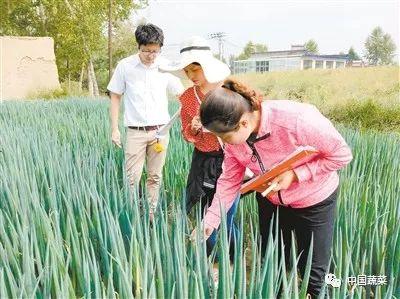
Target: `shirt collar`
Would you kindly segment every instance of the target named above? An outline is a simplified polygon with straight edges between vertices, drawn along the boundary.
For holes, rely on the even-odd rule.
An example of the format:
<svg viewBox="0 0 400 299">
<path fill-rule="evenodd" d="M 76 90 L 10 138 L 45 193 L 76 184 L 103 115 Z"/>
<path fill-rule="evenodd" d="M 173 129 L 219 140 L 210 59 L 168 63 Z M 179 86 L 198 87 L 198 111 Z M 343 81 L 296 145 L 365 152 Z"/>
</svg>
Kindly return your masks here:
<svg viewBox="0 0 400 299">
<path fill-rule="evenodd" d="M 270 120 L 271 116 L 270 110 L 267 101 L 263 101 L 261 104 L 261 110 L 260 126 L 257 135 L 257 139 L 261 138 L 266 135 L 270 135 L 271 133 L 271 124 Z"/>
<path fill-rule="evenodd" d="M 247 143 L 251 145 L 266 139 L 271 135 L 270 120 L 269 110 L 267 104 L 266 106 L 264 101 L 263 103 L 262 101 L 260 113 L 261 111 L 260 122 L 260 126 L 258 131 L 257 134 L 252 133 L 246 141 Z"/>
<path fill-rule="evenodd" d="M 132 61 L 131 61 L 134 67 L 141 66 L 146 69 L 154 69 L 159 67 L 160 63 L 161 62 L 160 57 L 157 57 L 152 65 L 148 66 L 148 67 L 144 65 L 141 61 L 139 57 L 139 53 L 135 53 L 137 54 L 132 55 Z"/>
</svg>

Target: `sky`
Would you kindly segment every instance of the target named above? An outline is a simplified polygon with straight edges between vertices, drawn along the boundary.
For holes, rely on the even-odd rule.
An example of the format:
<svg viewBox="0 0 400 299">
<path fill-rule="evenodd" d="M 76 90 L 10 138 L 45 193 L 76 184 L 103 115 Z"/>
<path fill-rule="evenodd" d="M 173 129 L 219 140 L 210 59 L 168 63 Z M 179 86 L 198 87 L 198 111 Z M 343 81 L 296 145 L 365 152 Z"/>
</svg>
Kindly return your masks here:
<svg viewBox="0 0 400 299">
<path fill-rule="evenodd" d="M 356 0 L 291 0 L 237 1 L 217 0 L 213 1 L 209 0 L 200 1 L 188 0 L 149 0 L 146 9 L 134 12 L 131 17 L 134 24 L 144 19 L 159 26 L 163 29 L 165 37 L 165 45 L 162 50 L 166 57 L 176 58 L 182 41 L 193 35 L 199 35 L 209 39 L 211 33 L 222 32 L 226 34 L 224 45 L 224 54 L 226 58 L 231 54 L 238 55 L 248 41 L 266 44 L 269 50 L 288 50 L 292 44 L 303 44 L 310 39 L 314 39 L 318 43 L 319 54 L 336 54 L 347 51 L 352 46 L 361 57 L 365 53 L 364 42 L 375 26 L 380 26 L 384 32 L 390 34 L 397 47 L 396 53 L 399 58 L 399 0 L 364 1 Z M 218 42 L 210 38 L 210 44 L 214 53 L 218 53 Z"/>
</svg>

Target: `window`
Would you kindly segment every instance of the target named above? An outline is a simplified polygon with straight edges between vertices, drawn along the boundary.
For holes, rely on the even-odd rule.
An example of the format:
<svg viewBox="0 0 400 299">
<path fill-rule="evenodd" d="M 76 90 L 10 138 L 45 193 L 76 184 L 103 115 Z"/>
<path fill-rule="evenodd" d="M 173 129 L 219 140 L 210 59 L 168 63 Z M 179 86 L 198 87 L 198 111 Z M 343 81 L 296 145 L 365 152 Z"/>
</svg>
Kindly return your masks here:
<svg viewBox="0 0 400 299">
<path fill-rule="evenodd" d="M 256 65 L 255 63 L 256 68 L 256 72 L 262 73 L 270 71 L 269 70 L 269 61 L 256 61 Z"/>
<path fill-rule="evenodd" d="M 312 67 L 312 60 L 303 60 L 303 68 L 304 70 L 309 69 L 313 68 Z"/>
<path fill-rule="evenodd" d="M 318 69 L 322 69 L 323 67 L 323 61 L 317 60 L 315 62 L 315 68 Z"/>
<path fill-rule="evenodd" d="M 333 61 L 326 61 L 326 69 L 332 69 L 333 67 Z"/>
<path fill-rule="evenodd" d="M 300 65 L 301 61 L 299 58 L 287 58 L 286 61 L 286 70 L 300 69 Z"/>
<path fill-rule="evenodd" d="M 344 62 L 337 61 L 336 64 L 336 68 L 343 68 L 344 66 Z"/>
</svg>

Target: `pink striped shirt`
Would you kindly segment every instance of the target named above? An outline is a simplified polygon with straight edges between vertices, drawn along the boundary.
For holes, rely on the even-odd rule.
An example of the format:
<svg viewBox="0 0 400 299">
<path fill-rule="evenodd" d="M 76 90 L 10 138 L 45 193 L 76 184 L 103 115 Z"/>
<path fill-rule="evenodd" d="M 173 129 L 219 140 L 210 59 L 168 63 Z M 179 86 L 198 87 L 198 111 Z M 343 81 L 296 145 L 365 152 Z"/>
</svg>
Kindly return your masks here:
<svg viewBox="0 0 400 299">
<path fill-rule="evenodd" d="M 299 181 L 294 183 L 286 190 L 281 190 L 279 199 L 277 193 L 264 200 L 270 200 L 273 204 L 289 206 L 293 208 L 304 208 L 317 204 L 331 195 L 338 186 L 339 182 L 337 171 L 342 168 L 352 160 L 352 153 L 344 139 L 329 120 L 322 115 L 313 105 L 285 100 L 270 100 L 262 102 L 261 113 L 261 122 L 257 137 L 263 136 L 270 133 L 269 137 L 256 142 L 254 145 L 266 169 L 270 168 L 283 160 L 301 146 L 311 146 L 317 149 L 320 154 L 312 160 L 294 169 Z M 205 223 L 215 228 L 220 225 L 220 204 L 227 212 L 232 205 L 241 186 L 246 166 L 256 175 L 262 174 L 259 162 L 251 159 L 254 154 L 247 143 L 236 145 L 226 144 L 223 166 L 223 172 L 218 180 L 216 194 L 204 218 Z"/>
</svg>

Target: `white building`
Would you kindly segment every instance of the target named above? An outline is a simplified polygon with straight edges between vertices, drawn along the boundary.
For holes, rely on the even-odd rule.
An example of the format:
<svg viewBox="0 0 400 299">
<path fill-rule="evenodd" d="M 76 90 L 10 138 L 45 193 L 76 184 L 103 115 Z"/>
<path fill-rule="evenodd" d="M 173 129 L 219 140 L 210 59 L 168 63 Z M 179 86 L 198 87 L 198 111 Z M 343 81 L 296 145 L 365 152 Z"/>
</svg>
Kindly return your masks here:
<svg viewBox="0 0 400 299">
<path fill-rule="evenodd" d="M 246 60 L 233 61 L 233 73 L 257 72 L 260 73 L 274 71 L 296 70 L 315 69 L 327 69 L 344 68 L 348 59 L 348 55 L 320 55 L 309 52 L 305 50 L 304 46 L 292 45 L 291 50 L 263 52 L 252 54 L 250 58 Z"/>
</svg>

